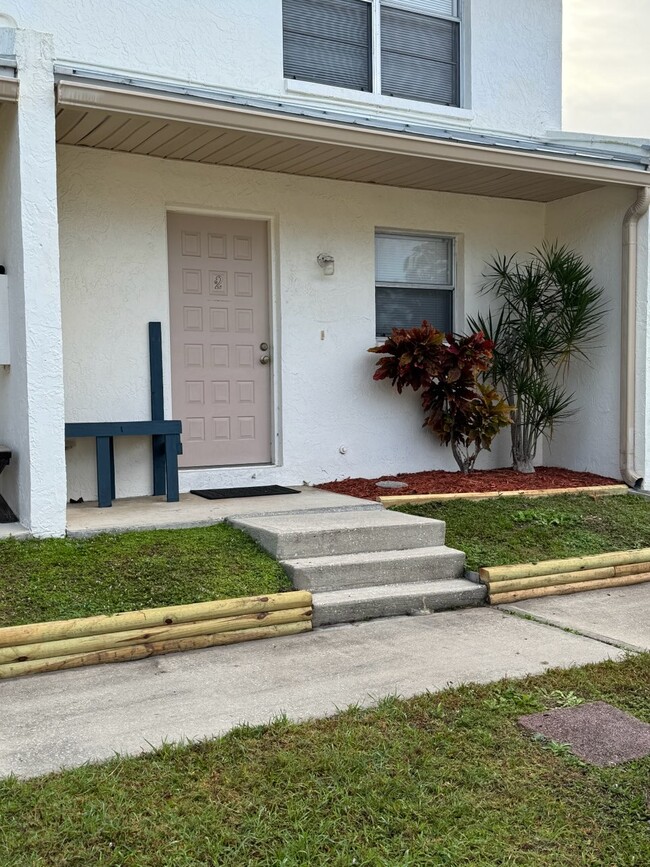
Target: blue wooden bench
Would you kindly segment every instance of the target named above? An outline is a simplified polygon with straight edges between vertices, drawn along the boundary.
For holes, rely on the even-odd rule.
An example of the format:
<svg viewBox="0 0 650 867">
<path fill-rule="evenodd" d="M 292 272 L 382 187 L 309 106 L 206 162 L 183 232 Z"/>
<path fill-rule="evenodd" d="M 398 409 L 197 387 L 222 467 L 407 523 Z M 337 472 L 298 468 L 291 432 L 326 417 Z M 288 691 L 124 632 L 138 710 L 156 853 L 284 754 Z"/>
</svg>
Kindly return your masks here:
<svg viewBox="0 0 650 867">
<path fill-rule="evenodd" d="M 110 507 L 115 496 L 115 465 L 113 439 L 120 436 L 151 436 L 153 465 L 153 496 L 166 494 L 169 502 L 179 501 L 178 464 L 178 455 L 182 454 L 181 433 L 183 428 L 180 420 L 164 420 L 162 344 L 161 322 L 150 322 L 148 326 L 149 342 L 151 407 L 151 421 L 80 423 L 65 423 L 65 438 L 92 437 L 96 439 L 98 502 L 99 507 Z"/>
<path fill-rule="evenodd" d="M 96 443 L 98 502 L 99 507 L 110 507 L 115 496 L 115 466 L 113 441 L 115 437 L 128 436 L 152 436 L 154 480 L 154 495 L 166 493 L 168 502 L 177 502 L 179 498 L 178 469 L 178 455 L 182 450 L 180 437 L 183 424 L 178 420 L 153 420 L 151 421 L 109 422 L 88 423 L 82 422 L 65 423 L 65 438 L 95 437 Z"/>
</svg>

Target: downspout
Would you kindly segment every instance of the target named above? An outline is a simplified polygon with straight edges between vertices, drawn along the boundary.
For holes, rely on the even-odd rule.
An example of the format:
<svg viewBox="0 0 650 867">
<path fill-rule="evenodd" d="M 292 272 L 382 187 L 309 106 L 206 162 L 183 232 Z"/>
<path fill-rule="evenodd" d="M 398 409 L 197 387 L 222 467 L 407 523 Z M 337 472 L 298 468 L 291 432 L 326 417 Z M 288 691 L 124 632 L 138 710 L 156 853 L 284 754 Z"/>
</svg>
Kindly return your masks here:
<svg viewBox="0 0 650 867">
<path fill-rule="evenodd" d="M 650 187 L 639 188 L 637 198 L 627 212 L 623 222 L 621 321 L 620 454 L 620 470 L 622 478 L 631 488 L 638 489 L 643 485 L 643 475 L 639 473 L 635 463 L 636 387 L 636 315 L 638 280 L 638 226 L 641 219 L 647 213 L 650 206 Z"/>
</svg>

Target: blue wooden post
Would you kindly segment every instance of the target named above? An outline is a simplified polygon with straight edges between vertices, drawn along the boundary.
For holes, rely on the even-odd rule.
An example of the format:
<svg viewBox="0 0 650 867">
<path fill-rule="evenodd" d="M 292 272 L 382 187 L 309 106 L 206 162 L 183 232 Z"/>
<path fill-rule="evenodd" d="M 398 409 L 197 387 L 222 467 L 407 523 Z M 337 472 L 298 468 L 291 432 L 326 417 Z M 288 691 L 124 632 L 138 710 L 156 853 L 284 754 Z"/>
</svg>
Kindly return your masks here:
<svg viewBox="0 0 650 867">
<path fill-rule="evenodd" d="M 154 496 L 160 495 L 164 495 L 165 491 L 165 450 L 164 437 L 159 435 L 153 435 L 152 440 L 153 480 L 153 490 Z"/>
<path fill-rule="evenodd" d="M 97 436 L 96 441 L 97 483 L 98 493 L 98 503 L 99 507 L 112 507 L 111 459 L 111 436 Z"/>
<path fill-rule="evenodd" d="M 113 501 L 116 497 L 115 465 L 114 448 L 114 441 L 113 437 L 109 437 L 110 461 L 110 467 L 111 489 L 111 498 Z"/>
<path fill-rule="evenodd" d="M 179 501 L 178 467 L 178 456 L 180 444 L 180 438 L 179 434 L 172 434 L 164 436 L 167 501 L 171 502 L 175 502 Z"/>
<path fill-rule="evenodd" d="M 164 420 L 163 372 L 162 365 L 162 338 L 160 322 L 149 322 L 150 391 L 151 395 L 151 417 L 153 421 Z M 164 437 L 155 434 L 152 438 L 153 488 L 154 495 L 163 495 L 165 491 L 165 446 Z"/>
</svg>

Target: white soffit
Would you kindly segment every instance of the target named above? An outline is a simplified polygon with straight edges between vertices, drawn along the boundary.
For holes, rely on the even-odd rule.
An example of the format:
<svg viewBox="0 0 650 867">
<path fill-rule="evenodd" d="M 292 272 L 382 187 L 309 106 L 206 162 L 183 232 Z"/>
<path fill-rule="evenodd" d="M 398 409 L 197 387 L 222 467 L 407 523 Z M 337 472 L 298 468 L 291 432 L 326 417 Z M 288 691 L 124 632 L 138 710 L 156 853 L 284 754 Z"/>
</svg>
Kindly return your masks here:
<svg viewBox="0 0 650 867">
<path fill-rule="evenodd" d="M 57 84 L 57 141 L 63 144 L 252 169 L 417 189 L 545 202 L 567 197 L 606 185 L 643 186 L 650 184 L 650 174 L 633 163 L 631 167 L 608 161 L 588 160 L 438 139 L 246 108 L 170 94 L 62 80 Z"/>
</svg>

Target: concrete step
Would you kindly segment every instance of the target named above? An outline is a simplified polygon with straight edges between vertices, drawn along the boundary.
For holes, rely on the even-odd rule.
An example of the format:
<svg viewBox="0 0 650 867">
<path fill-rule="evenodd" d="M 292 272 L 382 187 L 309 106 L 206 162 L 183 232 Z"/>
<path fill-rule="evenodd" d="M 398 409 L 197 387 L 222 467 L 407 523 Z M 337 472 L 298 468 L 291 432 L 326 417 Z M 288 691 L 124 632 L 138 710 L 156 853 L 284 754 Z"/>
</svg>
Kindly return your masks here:
<svg viewBox="0 0 650 867">
<path fill-rule="evenodd" d="M 275 558 L 284 561 L 327 556 L 427 548 L 443 545 L 445 537 L 445 524 L 441 521 L 401 514 L 384 510 L 364 510 L 355 511 L 285 514 L 235 518 L 230 521 L 232 525 L 244 530 Z"/>
<path fill-rule="evenodd" d="M 399 585 L 419 582 L 462 578 L 464 569 L 465 553 L 441 545 L 431 547 L 349 554 L 287 560 L 280 561 L 297 589 L 306 589 L 314 592 L 335 591 L 379 585 Z"/>
<path fill-rule="evenodd" d="M 482 605 L 486 593 L 486 587 L 462 579 L 458 580 L 443 580 L 405 584 L 399 586 L 387 585 L 313 593 L 313 620 L 315 627 L 391 616 L 419 614 L 428 614 L 438 611 Z"/>
</svg>

